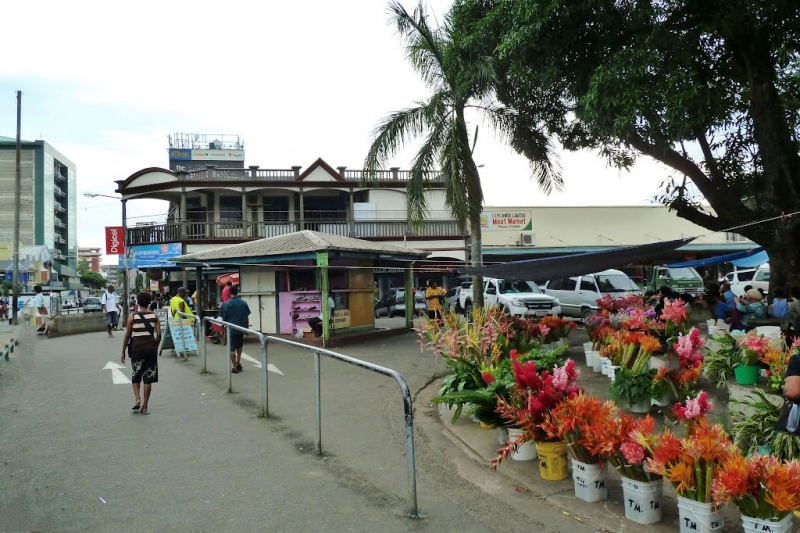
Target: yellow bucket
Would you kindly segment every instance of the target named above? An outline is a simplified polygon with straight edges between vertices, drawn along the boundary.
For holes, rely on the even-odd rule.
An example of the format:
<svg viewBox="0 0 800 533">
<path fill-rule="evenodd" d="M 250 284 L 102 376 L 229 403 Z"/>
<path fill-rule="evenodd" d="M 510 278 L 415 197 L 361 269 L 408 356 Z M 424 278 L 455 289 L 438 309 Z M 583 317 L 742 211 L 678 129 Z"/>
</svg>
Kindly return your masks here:
<svg viewBox="0 0 800 533">
<path fill-rule="evenodd" d="M 537 442 L 536 446 L 539 458 L 540 475 L 543 479 L 556 481 L 566 479 L 568 475 L 567 445 L 563 442 L 559 441 L 557 442 Z"/>
</svg>

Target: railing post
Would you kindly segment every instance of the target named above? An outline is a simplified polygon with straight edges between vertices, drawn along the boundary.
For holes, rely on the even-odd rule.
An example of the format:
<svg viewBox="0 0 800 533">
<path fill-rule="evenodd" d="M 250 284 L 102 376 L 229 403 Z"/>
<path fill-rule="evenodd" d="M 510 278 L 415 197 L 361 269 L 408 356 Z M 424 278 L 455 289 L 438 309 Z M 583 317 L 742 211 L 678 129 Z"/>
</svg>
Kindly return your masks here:
<svg viewBox="0 0 800 533">
<path fill-rule="evenodd" d="M 202 343 L 201 346 L 201 373 L 207 373 L 207 366 L 206 351 L 207 349 L 205 335 L 203 334 L 198 341 Z M 203 331 L 205 329 L 205 324 L 208 319 L 204 317 L 201 322 Z"/>
<path fill-rule="evenodd" d="M 320 355 L 318 351 L 314 351 L 313 354 L 314 358 L 313 362 L 314 382 L 314 393 L 315 415 L 316 434 L 315 439 L 315 448 L 318 455 L 322 455 L 321 438 L 321 434 L 322 430 L 321 425 L 321 396 L 320 373 Z"/>
<path fill-rule="evenodd" d="M 230 355 L 232 350 L 231 333 L 230 326 L 225 325 L 226 337 L 226 347 L 227 351 L 226 355 L 228 370 L 229 384 L 228 391 L 229 393 L 233 392 L 232 389 L 232 364 Z"/>
<path fill-rule="evenodd" d="M 398 181 L 399 177 L 399 172 L 400 168 L 398 167 L 390 167 L 390 171 L 392 176 L 392 180 Z"/>
<path fill-rule="evenodd" d="M 260 351 L 262 370 L 261 376 L 262 408 L 262 416 L 265 418 L 269 417 L 269 405 L 268 382 L 268 359 L 267 346 L 268 342 L 265 336 L 261 336 L 260 339 L 261 344 Z"/>
</svg>

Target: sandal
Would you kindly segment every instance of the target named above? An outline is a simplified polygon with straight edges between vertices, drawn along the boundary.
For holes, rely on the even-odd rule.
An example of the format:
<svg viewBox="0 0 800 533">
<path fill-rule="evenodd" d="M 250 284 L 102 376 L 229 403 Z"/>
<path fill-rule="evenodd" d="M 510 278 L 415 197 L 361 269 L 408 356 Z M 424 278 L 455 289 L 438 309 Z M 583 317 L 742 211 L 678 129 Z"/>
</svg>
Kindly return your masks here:
<svg viewBox="0 0 800 533">
<path fill-rule="evenodd" d="M 241 364 L 237 364 L 236 367 L 237 371 L 239 372 L 243 371 L 243 368 Z"/>
<path fill-rule="evenodd" d="M 237 373 L 240 371 L 235 367 L 231 369 L 231 373 Z"/>
<path fill-rule="evenodd" d="M 140 414 L 143 415 L 148 415 L 150 414 L 149 407 L 148 409 L 140 411 Z"/>
<path fill-rule="evenodd" d="M 133 412 L 134 411 L 139 411 L 141 408 L 141 404 L 137 404 L 132 407 Z"/>
</svg>

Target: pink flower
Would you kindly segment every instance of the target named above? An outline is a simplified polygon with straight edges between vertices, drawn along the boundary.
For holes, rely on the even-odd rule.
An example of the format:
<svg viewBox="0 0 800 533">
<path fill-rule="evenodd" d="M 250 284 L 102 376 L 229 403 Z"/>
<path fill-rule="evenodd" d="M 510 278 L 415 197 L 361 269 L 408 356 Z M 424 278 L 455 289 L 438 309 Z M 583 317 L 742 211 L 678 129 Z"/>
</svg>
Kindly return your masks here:
<svg viewBox="0 0 800 533">
<path fill-rule="evenodd" d="M 764 354 L 769 344 L 769 339 L 759 336 L 754 332 L 749 332 L 746 336 L 741 338 L 738 343 L 738 346 L 754 352 L 760 356 Z"/>
<path fill-rule="evenodd" d="M 542 325 L 544 326 L 540 326 L 540 331 L 542 336 L 545 337 L 549 334 L 550 330 L 550 328 L 546 326 Z"/>
<path fill-rule="evenodd" d="M 665 304 L 660 320 L 671 321 L 677 324 L 682 322 L 688 317 L 685 309 L 685 305 L 683 301 L 679 299 L 669 300 L 671 299 L 664 299 Z"/>
<path fill-rule="evenodd" d="M 645 457 L 644 448 L 637 443 L 630 441 L 626 441 L 620 445 L 620 450 L 629 465 L 641 465 Z"/>
<path fill-rule="evenodd" d="M 712 406 L 711 402 L 708 399 L 708 395 L 705 391 L 701 391 L 699 395 L 695 398 L 687 397 L 685 404 L 677 403 L 674 405 L 673 410 L 678 419 L 682 421 L 691 421 L 709 412 Z"/>
</svg>

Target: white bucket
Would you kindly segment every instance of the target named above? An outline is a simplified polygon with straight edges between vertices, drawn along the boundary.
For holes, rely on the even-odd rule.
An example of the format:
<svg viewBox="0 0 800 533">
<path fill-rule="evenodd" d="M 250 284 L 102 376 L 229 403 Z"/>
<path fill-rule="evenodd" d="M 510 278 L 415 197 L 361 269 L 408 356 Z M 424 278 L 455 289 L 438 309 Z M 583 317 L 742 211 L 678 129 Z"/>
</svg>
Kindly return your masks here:
<svg viewBox="0 0 800 533">
<path fill-rule="evenodd" d="M 611 382 L 614 382 L 617 375 L 620 371 L 621 367 L 617 365 L 611 365 L 608 367 L 608 371 L 607 376 L 610 378 Z"/>
<path fill-rule="evenodd" d="M 517 451 L 512 454 L 511 459 L 519 461 L 529 461 L 537 459 L 538 456 L 534 441 L 528 441 L 517 447 Z M 523 433 L 523 430 L 515 428 L 508 428 L 508 439 L 511 441 Z"/>
<path fill-rule="evenodd" d="M 508 440 L 508 432 L 507 428 L 503 427 L 496 427 L 495 430 L 498 444 L 505 444 Z"/>
<path fill-rule="evenodd" d="M 585 354 L 586 361 L 586 365 L 588 368 L 592 368 L 593 366 L 595 355 L 596 352 L 592 351 L 586 351 Z"/>
<path fill-rule="evenodd" d="M 622 477 L 622 483 L 624 499 L 625 513 L 626 518 L 637 523 L 646 525 L 658 522 L 662 520 L 663 495 L 663 484 L 662 480 L 647 482 L 636 481 L 628 478 Z"/>
<path fill-rule="evenodd" d="M 651 404 L 650 398 L 645 398 L 647 399 L 641 401 L 637 403 L 630 403 L 629 408 L 632 413 L 641 414 L 647 414 L 650 412 Z"/>
<path fill-rule="evenodd" d="M 759 335 L 769 339 L 780 339 L 782 334 L 780 326 L 760 326 L 756 328 L 756 333 Z"/>
<path fill-rule="evenodd" d="M 675 400 L 674 399 L 671 392 L 663 392 L 660 399 L 651 398 L 651 406 L 662 407 L 668 406 L 673 404 Z"/>
<path fill-rule="evenodd" d="M 572 459 L 572 475 L 574 483 L 574 488 L 576 497 L 587 502 L 595 502 L 607 499 L 608 495 L 607 484 L 607 469 L 603 468 L 603 464 L 587 464 Z"/>
<path fill-rule="evenodd" d="M 608 371 L 611 365 L 611 361 L 610 358 L 606 357 L 600 357 L 601 365 L 601 374 L 608 376 Z"/>
<path fill-rule="evenodd" d="M 719 512 L 714 510 L 714 503 L 702 503 L 698 502 L 678 496 L 679 519 L 680 533 L 708 533 L 721 530 L 724 526 L 724 522 L 723 518 Z"/>
<path fill-rule="evenodd" d="M 593 343 L 591 342 L 585 342 L 587 343 L 583 343 L 584 352 L 587 353 L 591 351 L 592 351 L 593 345 Z"/>
<path fill-rule="evenodd" d="M 718 326 L 713 325 L 709 325 L 708 328 L 708 337 L 712 337 L 716 336 L 719 330 Z"/>
<path fill-rule="evenodd" d="M 594 359 L 593 360 L 593 364 L 592 368 L 594 372 L 601 372 L 602 367 L 601 366 L 601 361 L 600 352 L 598 351 L 594 351 L 593 354 Z"/>
<path fill-rule="evenodd" d="M 723 322 L 725 321 L 720 321 L 717 325 L 718 332 L 729 332 L 730 330 L 730 324 Z"/>
<path fill-rule="evenodd" d="M 708 319 L 707 322 L 707 326 L 709 329 L 714 326 L 715 326 L 716 322 L 716 320 L 714 319 Z"/>
<path fill-rule="evenodd" d="M 744 516 L 742 516 L 742 522 L 745 533 L 791 533 L 792 529 L 792 514 L 790 513 L 783 519 L 777 522 Z"/>
</svg>

